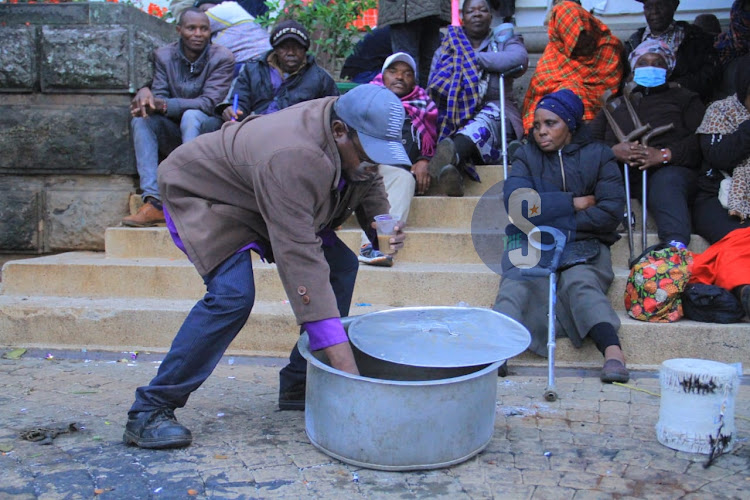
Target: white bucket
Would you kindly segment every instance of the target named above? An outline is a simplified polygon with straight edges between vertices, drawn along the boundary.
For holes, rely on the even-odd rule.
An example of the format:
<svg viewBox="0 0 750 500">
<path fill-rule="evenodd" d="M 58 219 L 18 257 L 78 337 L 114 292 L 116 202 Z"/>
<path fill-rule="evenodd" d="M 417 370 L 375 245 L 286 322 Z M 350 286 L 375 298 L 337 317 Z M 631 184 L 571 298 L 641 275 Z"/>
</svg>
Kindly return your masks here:
<svg viewBox="0 0 750 500">
<path fill-rule="evenodd" d="M 672 359 L 663 361 L 660 372 L 661 400 L 659 419 L 656 428 L 657 438 L 660 443 L 674 449 L 687 452 L 718 455 L 730 451 L 735 444 L 735 399 L 740 385 L 739 372 L 735 366 L 714 361 L 698 359 Z"/>
</svg>

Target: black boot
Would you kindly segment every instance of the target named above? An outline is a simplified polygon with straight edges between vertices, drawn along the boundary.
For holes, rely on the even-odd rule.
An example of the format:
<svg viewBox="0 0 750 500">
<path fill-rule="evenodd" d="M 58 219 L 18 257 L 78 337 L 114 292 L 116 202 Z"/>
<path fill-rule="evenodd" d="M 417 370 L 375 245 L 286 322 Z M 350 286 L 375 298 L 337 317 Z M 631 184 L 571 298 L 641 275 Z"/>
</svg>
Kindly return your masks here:
<svg viewBox="0 0 750 500">
<path fill-rule="evenodd" d="M 280 410 L 293 410 L 304 411 L 305 409 L 306 383 L 302 383 L 279 392 L 279 398 L 278 405 Z"/>
<path fill-rule="evenodd" d="M 162 408 L 156 410 L 130 413 L 122 441 L 127 445 L 133 445 L 143 448 L 159 449 L 164 448 L 178 448 L 188 446 L 192 443 L 192 435 L 190 430 L 178 423 L 172 409 Z"/>
<path fill-rule="evenodd" d="M 457 154 L 454 142 L 451 138 L 446 138 L 438 143 L 435 154 L 428 164 L 428 169 L 432 182 L 437 184 L 443 193 L 449 196 L 463 196 L 463 178 L 461 172 L 457 167 L 461 161 Z"/>
</svg>

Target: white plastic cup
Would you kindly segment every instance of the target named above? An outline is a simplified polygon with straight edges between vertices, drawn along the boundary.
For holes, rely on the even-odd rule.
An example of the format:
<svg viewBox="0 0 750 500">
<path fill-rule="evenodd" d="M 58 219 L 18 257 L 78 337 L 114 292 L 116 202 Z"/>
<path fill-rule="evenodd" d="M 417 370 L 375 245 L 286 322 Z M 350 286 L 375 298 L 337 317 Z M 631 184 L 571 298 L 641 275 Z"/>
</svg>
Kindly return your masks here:
<svg viewBox="0 0 750 500">
<path fill-rule="evenodd" d="M 392 254 L 396 251 L 391 249 L 390 239 L 395 233 L 395 228 L 399 222 L 399 217 L 391 214 L 382 214 L 374 217 L 376 224 L 379 250 L 385 254 Z"/>
</svg>

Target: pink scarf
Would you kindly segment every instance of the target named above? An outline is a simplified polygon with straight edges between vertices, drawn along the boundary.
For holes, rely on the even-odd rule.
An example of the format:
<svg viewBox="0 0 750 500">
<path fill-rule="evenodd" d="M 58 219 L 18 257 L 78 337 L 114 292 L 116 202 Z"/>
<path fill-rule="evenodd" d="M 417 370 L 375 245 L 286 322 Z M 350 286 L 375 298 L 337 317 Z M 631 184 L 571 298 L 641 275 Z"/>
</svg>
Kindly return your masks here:
<svg viewBox="0 0 750 500">
<path fill-rule="evenodd" d="M 412 92 L 405 96 L 400 98 L 406 112 L 411 119 L 413 136 L 420 148 L 422 155 L 430 158 L 434 155 L 436 146 L 437 126 L 437 120 L 438 112 L 437 107 L 428 95 L 424 89 L 417 85 Z M 384 86 L 382 74 L 378 74 L 370 83 L 382 86 Z"/>
</svg>

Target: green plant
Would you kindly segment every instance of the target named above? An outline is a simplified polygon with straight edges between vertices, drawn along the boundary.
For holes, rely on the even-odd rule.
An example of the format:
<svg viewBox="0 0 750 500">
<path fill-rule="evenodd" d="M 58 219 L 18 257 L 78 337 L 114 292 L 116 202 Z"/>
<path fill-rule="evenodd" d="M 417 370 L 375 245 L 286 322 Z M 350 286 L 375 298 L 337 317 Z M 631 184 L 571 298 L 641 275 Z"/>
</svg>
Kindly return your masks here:
<svg viewBox="0 0 750 500">
<path fill-rule="evenodd" d="M 334 64 L 350 55 L 361 35 L 360 30 L 353 24 L 366 10 L 377 7 L 377 0 L 268 0 L 264 3 L 269 7 L 269 11 L 263 16 L 255 20 L 265 27 L 271 26 L 276 22 L 283 19 L 293 19 L 299 22 L 310 32 L 312 42 L 310 50 L 318 58 L 319 62 L 330 70 Z"/>
</svg>

